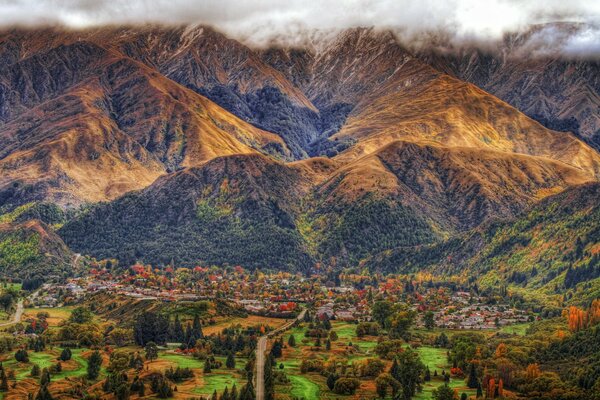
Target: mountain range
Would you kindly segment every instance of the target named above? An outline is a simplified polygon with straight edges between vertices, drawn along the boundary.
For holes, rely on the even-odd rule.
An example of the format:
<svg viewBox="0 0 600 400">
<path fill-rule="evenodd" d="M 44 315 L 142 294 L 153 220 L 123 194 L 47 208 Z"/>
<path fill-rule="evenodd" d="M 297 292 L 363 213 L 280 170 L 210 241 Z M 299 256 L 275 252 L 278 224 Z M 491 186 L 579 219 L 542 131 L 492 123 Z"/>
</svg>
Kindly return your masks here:
<svg viewBox="0 0 600 400">
<path fill-rule="evenodd" d="M 564 208 L 565 199 L 575 199 L 572 213 L 591 213 L 600 177 L 599 126 L 600 85 L 597 61 L 567 58 L 556 54 L 524 55 L 529 39 L 547 26 L 534 26 L 527 34 L 509 35 L 496 49 L 410 50 L 390 31 L 361 27 L 319 37 L 299 48 L 253 48 L 205 26 L 145 27 L 108 27 L 77 31 L 56 28 L 8 30 L 0 33 L 0 219 L 5 232 L 22 229 L 24 223 L 36 225 L 35 238 L 49 238 L 62 253 L 58 259 L 69 260 L 72 251 L 100 258 L 118 258 L 124 266 L 137 261 L 159 265 L 225 264 L 309 272 L 321 264 L 336 267 L 362 267 L 388 272 L 430 270 L 459 275 L 478 270 L 490 286 L 501 280 L 514 283 L 534 265 L 541 277 L 530 284 L 552 291 L 549 282 L 561 288 L 569 267 L 593 270 L 581 282 L 593 280 L 599 232 L 595 227 L 581 228 Z M 569 234 L 559 240 L 564 249 L 582 247 L 574 258 L 555 263 L 541 257 L 528 258 L 527 266 L 506 261 L 533 243 L 536 232 L 551 229 L 552 223 L 535 219 L 537 214 L 552 216 L 557 208 Z M 510 245 L 493 250 L 505 239 Z M 514 234 L 526 224 L 529 230 Z"/>
</svg>

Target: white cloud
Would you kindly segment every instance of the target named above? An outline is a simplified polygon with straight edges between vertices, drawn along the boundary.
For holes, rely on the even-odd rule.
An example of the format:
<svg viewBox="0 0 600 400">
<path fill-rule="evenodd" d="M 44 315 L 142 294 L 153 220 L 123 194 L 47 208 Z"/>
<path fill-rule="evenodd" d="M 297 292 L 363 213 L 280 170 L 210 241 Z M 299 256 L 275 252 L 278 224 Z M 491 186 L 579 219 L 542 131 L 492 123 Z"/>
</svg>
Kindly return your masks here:
<svg viewBox="0 0 600 400">
<path fill-rule="evenodd" d="M 244 37 L 256 44 L 263 44 L 274 37 L 284 40 L 298 40 L 298 33 L 315 29 L 328 30 L 360 26 L 395 28 L 406 38 L 413 38 L 444 34 L 456 41 L 472 40 L 477 41 L 491 41 L 500 39 L 505 32 L 519 30 L 532 24 L 558 21 L 583 22 L 596 27 L 600 22 L 600 1 L 586 0 L 341 0 L 266 0 L 246 1 L 218 0 L 0 0 L 0 26 L 54 24 L 61 24 L 76 28 L 110 24 L 158 23 L 171 24 L 199 23 L 212 25 L 235 37 Z M 590 29 L 587 33 L 566 43 L 578 52 L 589 48 L 597 50 L 600 37 L 599 29 Z"/>
</svg>

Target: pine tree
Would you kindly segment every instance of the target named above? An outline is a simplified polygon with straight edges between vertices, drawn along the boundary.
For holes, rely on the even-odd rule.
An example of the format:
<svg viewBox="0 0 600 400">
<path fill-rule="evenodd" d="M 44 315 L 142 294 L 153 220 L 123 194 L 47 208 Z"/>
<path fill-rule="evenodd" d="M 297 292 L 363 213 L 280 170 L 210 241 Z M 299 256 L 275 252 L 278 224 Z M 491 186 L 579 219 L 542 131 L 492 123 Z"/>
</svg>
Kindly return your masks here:
<svg viewBox="0 0 600 400">
<path fill-rule="evenodd" d="M 8 379 L 5 371 L 4 368 L 1 372 L 0 370 L 0 391 L 5 392 L 6 390 L 7 392 L 9 388 L 8 385 Z"/>
<path fill-rule="evenodd" d="M 205 375 L 206 374 L 211 373 L 211 364 L 209 359 L 205 360 L 203 371 Z"/>
<path fill-rule="evenodd" d="M 476 367 L 474 363 L 471 363 L 470 368 L 467 384 L 468 387 L 474 389 L 478 387 L 479 383 L 478 377 L 477 376 Z"/>
<path fill-rule="evenodd" d="M 264 379 L 264 396 L 265 400 L 274 400 L 275 395 L 274 394 L 274 387 L 275 383 L 274 381 L 273 366 L 274 358 L 269 354 L 266 358 L 265 362 Z"/>
<path fill-rule="evenodd" d="M 150 362 L 158 358 L 158 346 L 153 342 L 151 341 L 146 344 L 145 349 L 145 355 L 146 359 L 150 361 Z"/>
<path fill-rule="evenodd" d="M 483 393 L 481 383 L 478 383 L 476 395 L 476 398 L 481 398 L 483 397 Z"/>
<path fill-rule="evenodd" d="M 72 355 L 72 353 L 70 349 L 68 348 L 64 348 L 66 349 L 63 349 L 60 355 L 60 360 L 63 361 L 67 361 L 71 359 Z"/>
<path fill-rule="evenodd" d="M 291 347 L 295 347 L 296 345 L 296 340 L 294 335 L 293 334 L 289 336 L 288 341 L 288 345 Z"/>
<path fill-rule="evenodd" d="M 138 390 L 138 395 L 139 397 L 143 397 L 145 394 L 145 385 L 143 380 L 141 380 L 140 383 Z"/>
<path fill-rule="evenodd" d="M 326 384 L 330 390 L 333 390 L 336 380 L 337 382 L 338 377 L 336 374 L 332 373 L 328 376 Z"/>
<path fill-rule="evenodd" d="M 47 385 L 42 385 L 35 398 L 35 400 L 53 400 L 53 398 L 50 393 L 48 389 Z"/>
<path fill-rule="evenodd" d="M 252 382 L 251 378 L 244 386 L 240 392 L 240 394 L 238 400 L 255 400 L 256 397 L 254 388 Z"/>
<path fill-rule="evenodd" d="M 99 375 L 102 362 L 102 357 L 99 351 L 95 350 L 88 359 L 87 374 L 88 379 L 95 380 Z"/>
<path fill-rule="evenodd" d="M 230 352 L 227 357 L 226 362 L 225 364 L 228 369 L 234 369 L 236 365 L 234 354 L 231 352 Z"/>
<path fill-rule="evenodd" d="M 45 367 L 42 371 L 40 379 L 40 386 L 45 386 L 49 384 L 51 380 L 51 377 L 48 369 L 46 368 Z"/>
<path fill-rule="evenodd" d="M 30 374 L 33 377 L 39 377 L 41 372 L 40 368 L 37 364 L 33 364 Z"/>
</svg>

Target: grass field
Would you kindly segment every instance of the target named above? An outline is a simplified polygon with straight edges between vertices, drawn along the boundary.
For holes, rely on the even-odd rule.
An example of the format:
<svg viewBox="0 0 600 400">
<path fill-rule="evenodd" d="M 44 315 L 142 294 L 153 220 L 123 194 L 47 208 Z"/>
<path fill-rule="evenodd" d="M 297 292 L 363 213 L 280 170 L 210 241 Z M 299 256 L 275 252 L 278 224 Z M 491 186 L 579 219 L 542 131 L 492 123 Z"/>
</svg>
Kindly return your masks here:
<svg viewBox="0 0 600 400">
<path fill-rule="evenodd" d="M 302 375 L 288 375 L 292 385 L 291 393 L 292 397 L 305 399 L 308 400 L 319 399 L 320 389 L 318 385 L 310 380 L 306 377 Z"/>
<path fill-rule="evenodd" d="M 15 371 L 15 375 L 18 381 L 23 379 L 30 378 L 31 367 L 36 363 L 42 369 L 49 368 L 58 362 L 58 356 L 61 349 L 55 349 L 51 351 L 47 350 L 42 352 L 38 352 L 28 351 L 29 363 L 20 363 L 12 358 L 8 359 L 3 362 L 4 366 Z M 82 349 L 72 349 L 72 360 L 65 362 L 61 362 L 63 369 L 60 373 L 56 373 L 51 376 L 57 380 L 69 377 L 78 376 L 83 376 L 86 372 L 87 362 L 81 355 Z"/>
<path fill-rule="evenodd" d="M 499 331 L 505 333 L 514 334 L 519 336 L 523 336 L 525 335 L 527 330 L 531 325 L 531 323 L 522 323 L 520 324 L 510 325 L 502 327 Z"/>
<path fill-rule="evenodd" d="M 449 369 L 447 361 L 446 350 L 427 346 L 422 346 L 417 349 L 422 362 L 429 367 L 432 373 L 434 369 L 438 369 L 441 374 L 441 370 L 445 370 Z"/>
<path fill-rule="evenodd" d="M 58 326 L 62 322 L 68 319 L 70 316 L 74 307 L 70 306 L 64 306 L 66 307 L 42 308 L 26 308 L 24 311 L 23 319 L 27 319 L 29 317 L 36 317 L 37 314 L 41 312 L 45 312 L 49 314 L 47 321 L 50 327 L 54 327 Z"/>
<path fill-rule="evenodd" d="M 207 395 L 211 395 L 215 390 L 220 394 L 227 386 L 230 390 L 235 383 L 239 391 L 243 383 L 231 373 L 217 372 L 212 372 L 211 374 L 205 375 L 203 377 L 204 384 L 201 386 L 194 389 L 194 393 Z"/>
</svg>

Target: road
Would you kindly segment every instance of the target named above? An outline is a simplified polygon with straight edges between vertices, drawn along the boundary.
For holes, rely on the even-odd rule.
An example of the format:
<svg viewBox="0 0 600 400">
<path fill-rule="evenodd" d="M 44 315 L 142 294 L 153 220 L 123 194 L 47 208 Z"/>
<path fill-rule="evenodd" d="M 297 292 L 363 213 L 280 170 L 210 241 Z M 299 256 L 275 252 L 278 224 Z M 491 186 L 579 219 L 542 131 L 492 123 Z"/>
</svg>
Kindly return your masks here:
<svg viewBox="0 0 600 400">
<path fill-rule="evenodd" d="M 256 383 L 255 388 L 256 400 L 264 400 L 264 371 L 265 355 L 268 338 L 279 334 L 287 330 L 291 327 L 298 321 L 303 320 L 306 310 L 302 310 L 295 320 L 288 322 L 277 329 L 259 338 L 256 351 Z"/>
<path fill-rule="evenodd" d="M 21 321 L 21 318 L 24 311 L 23 300 L 24 299 L 20 299 L 17 304 L 17 307 L 15 312 L 12 317 L 11 321 L 3 323 L 0 323 L 0 327 L 6 326 L 10 325 L 15 324 Z"/>
</svg>

